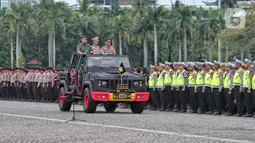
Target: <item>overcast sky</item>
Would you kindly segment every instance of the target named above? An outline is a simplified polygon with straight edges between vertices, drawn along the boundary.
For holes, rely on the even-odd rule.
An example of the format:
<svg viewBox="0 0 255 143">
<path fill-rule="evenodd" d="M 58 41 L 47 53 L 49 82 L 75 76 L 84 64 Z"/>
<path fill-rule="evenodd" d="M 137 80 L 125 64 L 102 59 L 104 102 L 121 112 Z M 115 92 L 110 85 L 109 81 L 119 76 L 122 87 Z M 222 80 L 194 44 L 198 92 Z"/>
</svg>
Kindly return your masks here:
<svg viewBox="0 0 255 143">
<path fill-rule="evenodd" d="M 215 0 L 181 0 L 182 2 L 183 3 L 187 5 L 194 5 L 192 4 L 197 5 L 205 5 L 201 2 L 204 1 L 217 1 Z M 164 5 L 171 5 L 171 0 L 159 0 L 159 4 Z M 63 1 L 69 3 L 70 5 L 77 4 L 77 0 L 55 0 L 58 1 Z M 172 0 L 173 4 L 176 0 Z"/>
</svg>

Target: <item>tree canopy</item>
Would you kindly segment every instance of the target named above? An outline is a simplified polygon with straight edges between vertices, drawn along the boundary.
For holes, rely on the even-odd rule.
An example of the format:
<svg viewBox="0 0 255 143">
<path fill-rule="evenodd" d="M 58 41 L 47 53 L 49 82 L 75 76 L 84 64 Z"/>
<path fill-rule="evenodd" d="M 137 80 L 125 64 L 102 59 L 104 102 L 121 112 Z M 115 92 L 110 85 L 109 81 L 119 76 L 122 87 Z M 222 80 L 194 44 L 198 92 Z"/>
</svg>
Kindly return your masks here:
<svg viewBox="0 0 255 143">
<path fill-rule="evenodd" d="M 178 61 L 194 61 L 201 57 L 209 61 L 222 59 L 229 60 L 234 57 L 243 59 L 244 57 L 251 58 L 251 54 L 255 53 L 255 28 L 252 26 L 255 21 L 255 16 L 251 14 L 247 15 L 245 28 L 241 29 L 229 29 L 224 26 L 224 13 L 226 8 L 236 6 L 236 1 L 232 0 L 222 0 L 222 9 L 205 9 L 191 6 L 187 6 L 178 1 L 172 4 L 172 8 L 168 9 L 162 6 L 153 5 L 143 0 L 138 0 L 133 4 L 131 8 L 122 8 L 118 5 L 112 5 L 110 9 L 102 10 L 101 5 L 96 4 L 91 6 L 88 0 L 80 0 L 81 9 L 78 11 L 74 11 L 65 3 L 52 0 L 42 0 L 38 3 L 29 4 L 27 3 L 16 3 L 11 5 L 10 9 L 0 9 L 0 63 L 5 67 L 9 67 L 20 66 L 19 58 L 23 60 L 22 62 L 27 62 L 31 60 L 38 60 L 45 67 L 63 67 L 68 65 L 71 54 L 75 52 L 77 44 L 80 42 L 80 37 L 84 36 L 88 37 L 88 42 L 92 44 L 91 38 L 95 37 L 99 37 L 100 46 L 104 46 L 104 39 L 112 39 L 112 44 L 119 54 L 129 55 L 135 66 L 146 67 L 150 64 L 156 64 L 167 61 L 171 62 Z M 252 11 L 255 5 L 250 5 Z"/>
</svg>

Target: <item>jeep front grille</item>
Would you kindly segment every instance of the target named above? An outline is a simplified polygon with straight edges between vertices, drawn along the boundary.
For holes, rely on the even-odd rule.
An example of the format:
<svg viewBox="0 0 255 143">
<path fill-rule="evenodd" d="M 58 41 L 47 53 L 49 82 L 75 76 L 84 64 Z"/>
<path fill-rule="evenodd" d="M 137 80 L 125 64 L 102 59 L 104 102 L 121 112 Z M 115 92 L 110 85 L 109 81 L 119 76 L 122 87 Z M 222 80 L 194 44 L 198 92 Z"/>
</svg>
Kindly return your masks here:
<svg viewBox="0 0 255 143">
<path fill-rule="evenodd" d="M 118 84 L 121 84 L 121 80 L 110 80 L 109 82 L 111 83 L 109 85 L 111 86 L 108 88 L 112 89 L 116 89 Z M 130 80 L 122 80 L 122 84 L 127 84 L 129 89 L 133 88 L 132 87 L 132 81 Z"/>
</svg>

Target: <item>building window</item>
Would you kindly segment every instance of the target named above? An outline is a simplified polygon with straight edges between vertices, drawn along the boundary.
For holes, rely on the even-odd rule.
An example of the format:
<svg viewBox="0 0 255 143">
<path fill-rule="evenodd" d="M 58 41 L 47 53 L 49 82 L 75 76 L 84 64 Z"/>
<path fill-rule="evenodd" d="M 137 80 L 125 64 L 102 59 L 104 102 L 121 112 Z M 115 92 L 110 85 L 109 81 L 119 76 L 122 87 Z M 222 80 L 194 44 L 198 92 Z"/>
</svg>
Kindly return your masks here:
<svg viewBox="0 0 255 143">
<path fill-rule="evenodd" d="M 89 2 L 93 3 L 104 4 L 104 0 L 92 0 Z"/>
</svg>

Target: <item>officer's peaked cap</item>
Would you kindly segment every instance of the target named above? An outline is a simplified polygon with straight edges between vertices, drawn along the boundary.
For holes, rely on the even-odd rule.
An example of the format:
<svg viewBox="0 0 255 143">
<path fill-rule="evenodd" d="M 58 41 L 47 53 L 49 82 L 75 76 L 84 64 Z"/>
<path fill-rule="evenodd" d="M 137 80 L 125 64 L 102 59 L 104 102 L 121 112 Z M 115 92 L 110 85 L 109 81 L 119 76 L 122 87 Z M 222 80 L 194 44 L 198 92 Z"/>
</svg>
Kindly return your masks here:
<svg viewBox="0 0 255 143">
<path fill-rule="evenodd" d="M 165 64 L 159 63 L 159 66 L 165 66 Z"/>
<path fill-rule="evenodd" d="M 165 65 L 172 66 L 172 63 L 165 61 Z"/>
<path fill-rule="evenodd" d="M 248 64 L 252 64 L 252 61 L 246 58 L 245 57 L 244 63 Z"/>
<path fill-rule="evenodd" d="M 152 65 L 150 65 L 150 68 L 156 68 L 156 66 Z"/>
<path fill-rule="evenodd" d="M 94 41 L 98 41 L 99 39 L 99 37 L 95 37 L 91 39 Z"/>
<path fill-rule="evenodd" d="M 221 65 L 221 63 L 215 60 L 214 59 L 214 64 L 219 65 Z"/>
<path fill-rule="evenodd" d="M 235 60 L 236 64 L 242 64 L 243 62 L 237 59 Z"/>
</svg>

